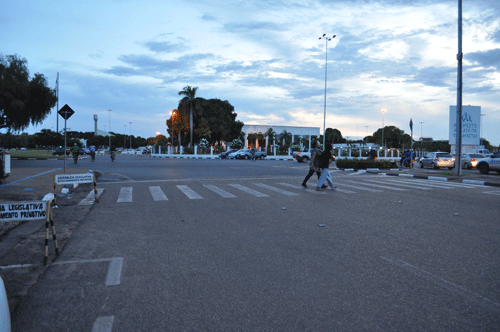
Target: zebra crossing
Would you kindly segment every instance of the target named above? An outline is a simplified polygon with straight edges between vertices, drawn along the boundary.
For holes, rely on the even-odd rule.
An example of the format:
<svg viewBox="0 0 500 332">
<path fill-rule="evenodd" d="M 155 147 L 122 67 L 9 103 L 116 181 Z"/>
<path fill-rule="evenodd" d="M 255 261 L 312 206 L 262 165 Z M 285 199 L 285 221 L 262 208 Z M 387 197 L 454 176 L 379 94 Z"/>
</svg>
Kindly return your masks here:
<svg viewBox="0 0 500 332">
<path fill-rule="evenodd" d="M 178 193 L 183 194 L 179 196 L 191 200 L 201 200 L 207 198 L 209 194 L 216 197 L 232 199 L 245 197 L 249 195 L 260 198 L 270 197 L 276 195 L 295 197 L 308 194 L 322 195 L 331 194 L 331 190 L 317 191 L 314 186 L 303 188 L 299 182 L 294 183 L 286 182 L 267 183 L 255 182 L 246 182 L 245 185 L 237 183 L 226 183 L 218 185 L 193 183 L 165 186 L 156 185 L 147 187 L 152 201 L 156 202 L 169 201 L 168 195 L 179 197 Z M 486 187 L 481 185 L 409 178 L 395 178 L 384 176 L 370 176 L 362 178 L 334 178 L 336 188 L 334 193 L 350 195 L 366 192 L 370 193 L 391 192 L 443 190 L 470 189 L 482 189 L 481 193 L 498 195 L 498 192 L 484 191 Z M 132 203 L 134 199 L 134 190 L 145 190 L 127 186 L 119 188 L 118 196 L 114 199 L 118 204 Z M 84 205 L 92 204 L 93 191 L 79 204 Z M 99 188 L 99 196 L 105 189 Z M 139 193 L 143 196 L 144 192 Z"/>
</svg>

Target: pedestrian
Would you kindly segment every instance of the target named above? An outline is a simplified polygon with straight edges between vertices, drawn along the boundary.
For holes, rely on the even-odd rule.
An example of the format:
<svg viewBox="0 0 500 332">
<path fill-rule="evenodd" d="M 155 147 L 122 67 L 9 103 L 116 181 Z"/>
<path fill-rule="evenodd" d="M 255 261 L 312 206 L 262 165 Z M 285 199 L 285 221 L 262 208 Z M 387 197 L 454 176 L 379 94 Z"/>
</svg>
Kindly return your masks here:
<svg viewBox="0 0 500 332">
<path fill-rule="evenodd" d="M 330 161 L 333 161 L 332 148 L 333 148 L 331 143 L 327 143 L 325 147 L 325 149 L 318 158 L 319 158 L 320 165 L 321 171 L 321 175 L 318 182 L 316 186 L 316 190 L 320 190 L 325 187 L 322 185 L 327 181 L 332 190 L 337 187 L 333 184 L 331 177 L 329 170 L 328 171 Z"/>
<path fill-rule="evenodd" d="M 315 173 L 316 173 L 319 181 L 320 177 L 320 170 L 317 166 L 316 161 L 317 163 L 317 158 L 321 152 L 319 149 L 320 148 L 320 144 L 318 141 L 314 141 L 312 145 L 314 147 L 310 150 L 311 154 L 311 159 L 309 171 L 302 183 L 303 188 L 307 188 L 306 182 L 310 179 L 310 177 Z"/>
</svg>

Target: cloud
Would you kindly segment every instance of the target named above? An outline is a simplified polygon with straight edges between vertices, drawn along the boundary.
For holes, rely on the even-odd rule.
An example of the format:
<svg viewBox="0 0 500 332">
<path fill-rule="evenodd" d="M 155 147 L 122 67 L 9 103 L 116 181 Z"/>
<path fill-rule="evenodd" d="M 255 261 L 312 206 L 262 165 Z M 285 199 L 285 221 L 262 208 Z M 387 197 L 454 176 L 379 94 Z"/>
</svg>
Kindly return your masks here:
<svg viewBox="0 0 500 332">
<path fill-rule="evenodd" d="M 448 67 L 428 67 L 418 70 L 416 74 L 411 76 L 408 80 L 408 82 L 415 82 L 420 83 L 426 86 L 441 87 L 450 87 L 450 82 L 454 74 L 456 79 L 456 68 Z"/>
<path fill-rule="evenodd" d="M 480 66 L 488 68 L 493 67 L 500 71 L 500 48 L 495 49 L 491 49 L 487 51 L 481 51 L 472 53 L 468 53 L 463 57 L 466 59 L 476 63 Z"/>
<path fill-rule="evenodd" d="M 210 14 L 205 14 L 200 18 L 204 21 L 217 21 L 217 18 L 214 16 Z"/>
<path fill-rule="evenodd" d="M 228 23 L 224 24 L 224 30 L 228 32 L 235 33 L 251 33 L 257 31 L 286 31 L 287 27 L 284 25 L 280 25 L 273 22 L 247 22 L 245 23 Z"/>
<path fill-rule="evenodd" d="M 176 52 L 185 51 L 186 47 L 185 43 L 182 42 L 174 43 L 166 41 L 161 42 L 149 41 L 143 44 L 146 48 L 156 53 L 169 53 Z"/>
</svg>

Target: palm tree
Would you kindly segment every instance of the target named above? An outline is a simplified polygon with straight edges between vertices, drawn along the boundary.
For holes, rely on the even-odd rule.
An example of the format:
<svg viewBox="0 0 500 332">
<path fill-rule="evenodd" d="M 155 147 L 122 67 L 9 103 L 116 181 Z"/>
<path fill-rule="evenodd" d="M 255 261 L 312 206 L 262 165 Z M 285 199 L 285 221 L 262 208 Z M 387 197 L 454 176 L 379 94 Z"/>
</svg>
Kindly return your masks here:
<svg viewBox="0 0 500 332">
<path fill-rule="evenodd" d="M 187 84 L 178 94 L 185 97 L 180 101 L 180 104 L 184 104 L 184 105 L 189 107 L 190 115 L 190 142 L 189 147 L 193 146 L 193 109 L 195 102 L 195 97 L 198 87 L 192 87 L 188 85 Z"/>
<path fill-rule="evenodd" d="M 265 134 L 266 138 L 269 138 L 267 139 L 266 140 L 266 153 L 268 150 L 268 140 L 271 140 L 271 145 L 274 140 L 276 135 L 276 134 L 272 128 L 269 128 Z"/>
</svg>

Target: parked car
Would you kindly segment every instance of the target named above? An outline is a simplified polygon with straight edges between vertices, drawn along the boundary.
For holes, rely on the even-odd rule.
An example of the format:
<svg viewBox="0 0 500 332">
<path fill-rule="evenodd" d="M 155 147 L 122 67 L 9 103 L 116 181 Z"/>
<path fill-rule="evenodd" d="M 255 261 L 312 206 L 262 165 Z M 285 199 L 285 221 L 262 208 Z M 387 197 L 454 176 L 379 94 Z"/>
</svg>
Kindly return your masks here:
<svg viewBox="0 0 500 332">
<path fill-rule="evenodd" d="M 500 158 L 496 158 L 488 157 L 487 158 L 479 159 L 476 167 L 480 172 L 482 174 L 487 174 L 490 172 L 489 171 L 493 170 L 500 174 Z"/>
<path fill-rule="evenodd" d="M 494 153 L 492 157 L 495 158 L 500 158 L 500 151 L 498 151 Z"/>
<path fill-rule="evenodd" d="M 131 149 L 125 149 L 127 150 L 123 150 L 121 154 L 124 155 L 135 155 L 135 150 Z"/>
<path fill-rule="evenodd" d="M 472 153 L 474 154 L 462 154 L 462 168 L 470 169 L 476 167 L 478 163 L 478 159 L 486 158 L 484 155 L 476 153 Z"/>
<path fill-rule="evenodd" d="M 10 311 L 8 301 L 8 299 L 5 286 L 2 278 L 0 276 L 0 332 L 10 332 L 11 330 L 11 324 Z"/>
<path fill-rule="evenodd" d="M 310 160 L 311 160 L 311 150 L 313 149 L 308 148 L 304 148 L 303 151 L 297 152 L 293 154 L 293 159 L 297 160 L 298 163 L 307 162 Z"/>
<path fill-rule="evenodd" d="M 60 156 L 64 155 L 64 149 L 65 148 L 61 147 L 52 152 L 52 155 L 62 155 Z M 69 155 L 70 154 L 70 150 L 68 148 L 66 151 L 66 155 Z"/>
<path fill-rule="evenodd" d="M 491 157 L 493 154 L 487 149 L 479 149 L 478 148 L 477 153 L 482 154 L 486 157 Z"/>
<path fill-rule="evenodd" d="M 450 170 L 454 168 L 455 163 L 455 159 L 450 153 L 446 152 L 430 152 L 425 154 L 423 158 L 420 159 L 420 167 L 422 168 L 426 167 L 430 167 L 434 169 L 438 169 L 441 167 L 448 167 Z"/>
<path fill-rule="evenodd" d="M 242 153 L 243 153 L 244 149 L 239 149 L 241 150 L 238 150 L 235 152 L 230 153 L 228 156 L 229 159 L 235 159 L 237 154 Z"/>
<path fill-rule="evenodd" d="M 219 158 L 221 159 L 225 159 L 228 158 L 229 154 L 239 151 L 235 149 L 231 149 L 231 150 L 226 151 L 219 154 Z"/>
<path fill-rule="evenodd" d="M 252 149 L 241 149 L 243 150 L 239 150 L 234 157 L 234 158 L 239 159 L 251 159 L 252 157 Z M 254 149 L 255 159 L 264 159 L 267 155 L 265 152 Z"/>
</svg>

